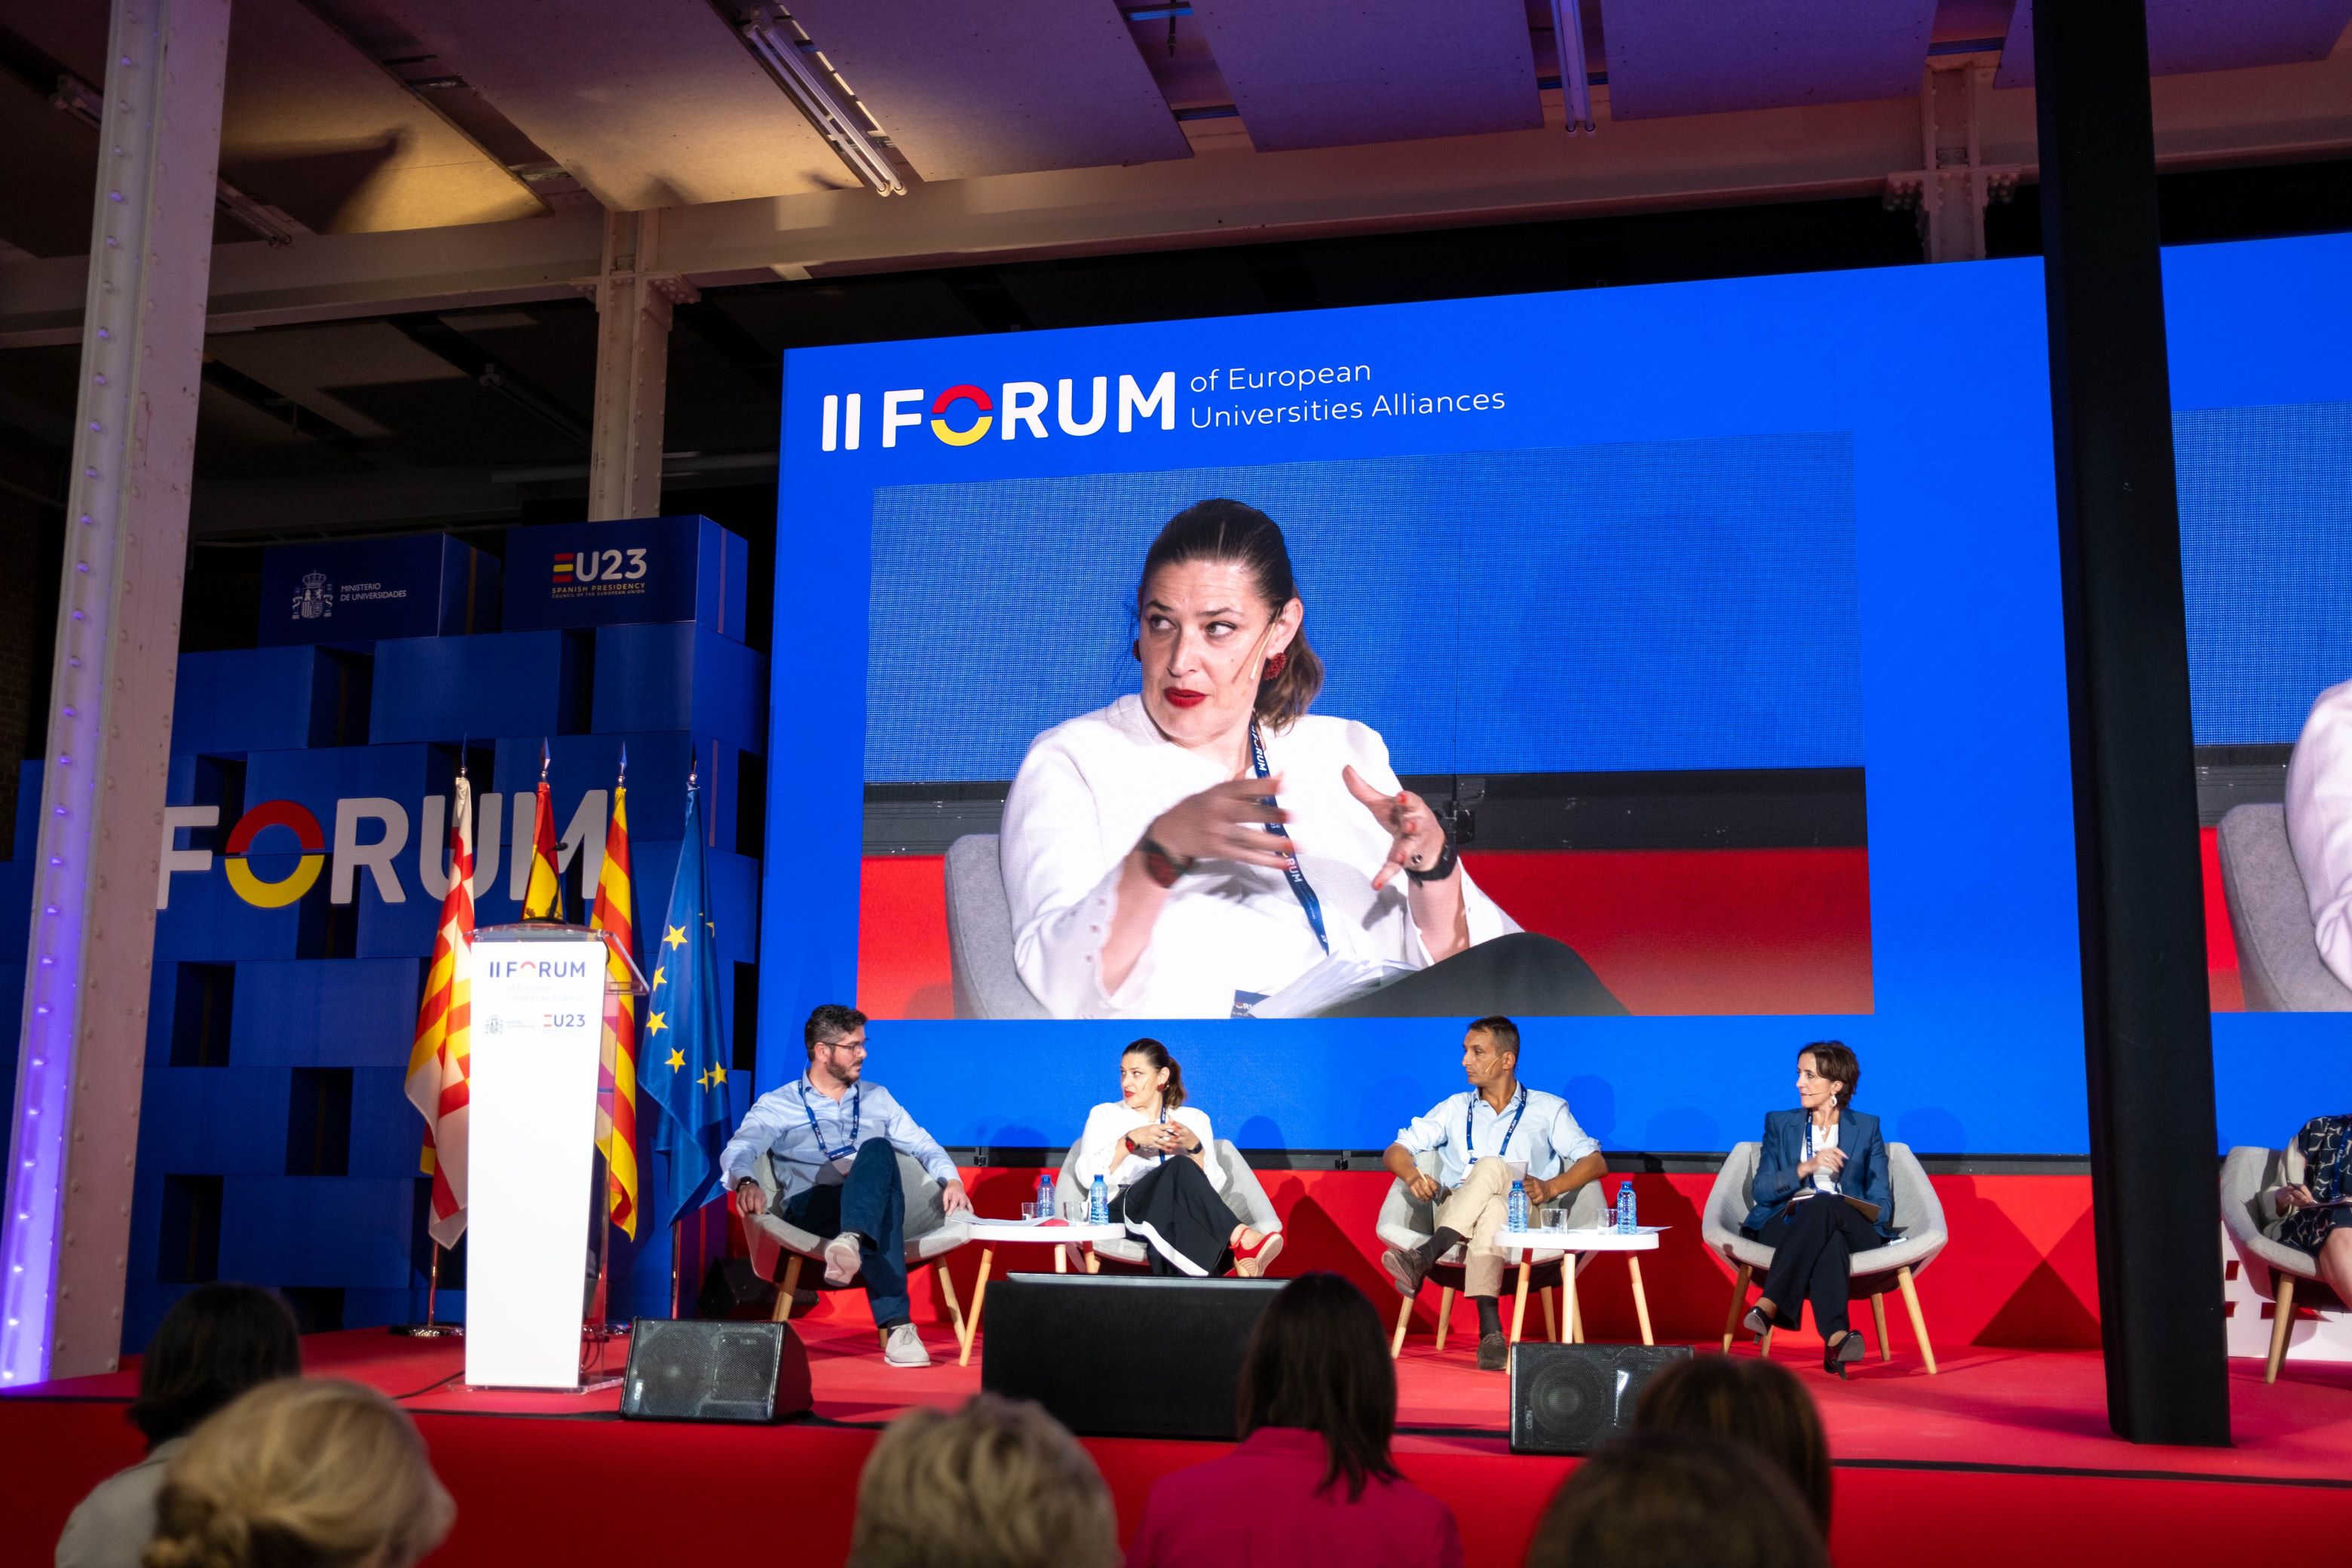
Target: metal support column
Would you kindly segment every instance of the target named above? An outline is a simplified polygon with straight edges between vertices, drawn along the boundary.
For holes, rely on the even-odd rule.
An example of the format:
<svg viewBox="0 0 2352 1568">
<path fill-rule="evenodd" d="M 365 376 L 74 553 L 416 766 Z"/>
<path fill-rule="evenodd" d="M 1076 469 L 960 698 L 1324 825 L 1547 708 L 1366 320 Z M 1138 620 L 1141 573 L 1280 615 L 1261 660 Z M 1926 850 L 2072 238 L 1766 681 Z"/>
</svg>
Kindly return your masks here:
<svg viewBox="0 0 2352 1568">
<path fill-rule="evenodd" d="M 2072 734 L 2094 1215 L 2110 1426 L 2137 1442 L 2223 1445 L 2230 1436 L 2223 1307 L 2214 1240 L 2218 1232 L 2217 1140 L 2184 608 L 2161 272 L 2146 23 L 2142 0 L 2079 0 L 2034 7 L 2041 180 L 2059 525 Z"/>
<path fill-rule="evenodd" d="M 680 275 L 657 270 L 662 211 L 605 214 L 602 269 L 593 287 L 600 317 L 591 450 L 587 517 L 590 521 L 659 515 L 667 347 L 674 305 L 696 300 L 699 295 Z"/>
<path fill-rule="evenodd" d="M 212 237 L 229 16 L 229 0 L 113 0 L 55 663 L 44 766 L 26 994 L 5 1215 L 1 1215 L 0 1382 L 15 1384 L 113 1369 L 119 1354 L 142 1075 L 157 883 Z"/>
<path fill-rule="evenodd" d="M 1921 169 L 1888 174 L 1883 201 L 1887 209 L 1915 208 L 1926 260 L 1936 262 L 1983 259 L 1986 256 L 1985 211 L 1990 202 L 2010 200 L 2022 174 L 2016 164 L 1988 165 L 1981 162 L 1980 110 L 1994 71 L 1990 59 L 1964 57 L 1932 60 L 1926 72 L 1920 98 Z"/>
</svg>

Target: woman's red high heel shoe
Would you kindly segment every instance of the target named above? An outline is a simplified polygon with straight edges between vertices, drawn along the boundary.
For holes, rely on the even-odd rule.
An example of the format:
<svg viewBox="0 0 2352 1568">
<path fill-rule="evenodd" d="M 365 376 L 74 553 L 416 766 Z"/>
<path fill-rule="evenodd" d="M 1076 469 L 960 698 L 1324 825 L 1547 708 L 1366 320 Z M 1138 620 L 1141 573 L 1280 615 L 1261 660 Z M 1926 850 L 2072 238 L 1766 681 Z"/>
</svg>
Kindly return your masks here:
<svg viewBox="0 0 2352 1568">
<path fill-rule="evenodd" d="M 1282 1249 L 1283 1240 L 1281 1232 L 1263 1233 L 1255 1245 L 1245 1247 L 1236 1243 L 1232 1248 L 1235 1261 L 1235 1274 L 1244 1278 L 1261 1278 Z"/>
</svg>

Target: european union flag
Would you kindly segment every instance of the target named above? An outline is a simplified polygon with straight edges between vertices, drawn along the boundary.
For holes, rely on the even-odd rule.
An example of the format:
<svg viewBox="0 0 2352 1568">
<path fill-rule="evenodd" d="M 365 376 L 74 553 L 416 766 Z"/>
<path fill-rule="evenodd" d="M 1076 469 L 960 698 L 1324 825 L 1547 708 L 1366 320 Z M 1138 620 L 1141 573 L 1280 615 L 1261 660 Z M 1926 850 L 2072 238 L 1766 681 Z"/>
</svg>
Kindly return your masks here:
<svg viewBox="0 0 2352 1568">
<path fill-rule="evenodd" d="M 648 1089 L 658 1111 L 653 1146 L 666 1157 L 652 1212 L 665 1227 L 707 1198 L 718 1179 L 730 1109 L 714 927 L 709 916 L 707 866 L 695 784 L 689 780 L 680 858 L 666 915 L 648 955 L 650 993 L 644 1004 L 646 1020 L 638 1057 L 641 1090 Z"/>
</svg>

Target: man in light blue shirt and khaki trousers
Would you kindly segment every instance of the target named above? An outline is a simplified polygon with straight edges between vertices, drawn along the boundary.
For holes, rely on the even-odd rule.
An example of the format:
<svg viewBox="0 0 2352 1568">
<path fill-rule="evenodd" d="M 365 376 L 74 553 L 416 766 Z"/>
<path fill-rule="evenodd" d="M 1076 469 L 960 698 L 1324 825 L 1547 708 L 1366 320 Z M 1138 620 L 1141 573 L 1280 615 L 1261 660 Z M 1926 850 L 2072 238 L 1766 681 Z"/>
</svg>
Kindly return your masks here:
<svg viewBox="0 0 2352 1568">
<path fill-rule="evenodd" d="M 1481 1328 L 1476 1364 L 1484 1371 L 1507 1368 L 1509 1350 L 1498 1307 L 1506 1260 L 1494 1240 L 1506 1225 L 1513 1162 L 1524 1165 L 1524 1186 L 1530 1210 L 1599 1180 L 1607 1169 L 1597 1141 L 1585 1133 L 1559 1096 L 1529 1089 L 1517 1080 L 1520 1034 L 1511 1019 L 1494 1016 L 1475 1021 L 1465 1031 L 1462 1064 L 1471 1087 L 1467 1093 L 1450 1097 L 1401 1130 L 1384 1154 L 1384 1164 L 1420 1201 L 1435 1203 L 1436 1230 L 1416 1248 L 1388 1247 L 1381 1262 L 1405 1298 L 1414 1298 L 1430 1268 L 1455 1246 L 1466 1246 L 1465 1292 L 1476 1306 Z M 1435 1178 L 1422 1172 L 1415 1156 L 1435 1151 L 1441 1166 Z"/>
<path fill-rule="evenodd" d="M 757 1175 L 757 1161 L 767 1158 L 779 1184 L 772 1212 L 796 1228 L 832 1237 L 824 1249 L 826 1283 L 843 1288 L 862 1276 L 889 1366 L 925 1366 L 931 1361 L 910 1318 L 904 1247 L 905 1198 L 895 1155 L 908 1153 L 940 1184 L 946 1214 L 970 1213 L 971 1205 L 952 1160 L 886 1089 L 861 1079 L 866 1054 L 865 1016 L 853 1008 L 827 1004 L 814 1010 L 803 1028 L 810 1066 L 803 1078 L 759 1098 L 721 1154 L 721 1167 L 740 1213 L 748 1222 L 768 1203 Z"/>
</svg>

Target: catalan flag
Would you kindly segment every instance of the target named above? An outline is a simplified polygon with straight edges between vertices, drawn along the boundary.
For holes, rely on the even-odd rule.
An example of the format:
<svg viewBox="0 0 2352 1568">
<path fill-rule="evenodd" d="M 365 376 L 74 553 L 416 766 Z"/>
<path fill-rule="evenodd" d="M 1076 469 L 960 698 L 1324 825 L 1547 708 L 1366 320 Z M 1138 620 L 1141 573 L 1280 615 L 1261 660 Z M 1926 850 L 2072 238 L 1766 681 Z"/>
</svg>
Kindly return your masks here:
<svg viewBox="0 0 2352 1568">
<path fill-rule="evenodd" d="M 472 804 L 469 782 L 461 771 L 455 781 L 448 887 L 436 931 L 405 1080 L 405 1094 L 426 1121 L 420 1168 L 433 1177 L 429 1228 L 434 1240 L 444 1248 L 454 1246 L 466 1228 L 467 1130 L 469 1095 L 470 945 L 474 933 Z"/>
<path fill-rule="evenodd" d="M 608 1010 L 604 1031 L 596 1143 L 606 1163 L 611 1221 L 633 1240 L 635 1237 L 638 1177 L 636 1116 L 636 996 L 625 994 L 617 997 L 617 1011 Z M 615 938 L 633 957 L 637 952 L 633 925 L 634 900 L 625 804 L 625 785 L 616 785 L 611 823 L 592 913 L 592 925 Z M 608 976 L 624 987 L 632 982 L 628 968 L 617 954 L 608 954 Z"/>
<path fill-rule="evenodd" d="M 706 1199 L 719 1176 L 719 1157 L 727 1137 L 730 1109 L 713 922 L 708 913 L 706 858 L 694 782 L 689 778 L 681 852 L 667 915 L 649 955 L 654 964 L 646 1006 L 647 1082 L 659 1112 L 653 1146 L 667 1156 L 654 1213 L 667 1226 Z"/>
<path fill-rule="evenodd" d="M 553 820 L 551 791 L 547 777 L 548 748 L 543 741 L 541 775 L 537 786 L 530 869 L 522 910 L 523 918 L 562 921 L 564 916 L 562 884 L 557 866 L 558 841 Z"/>
</svg>

